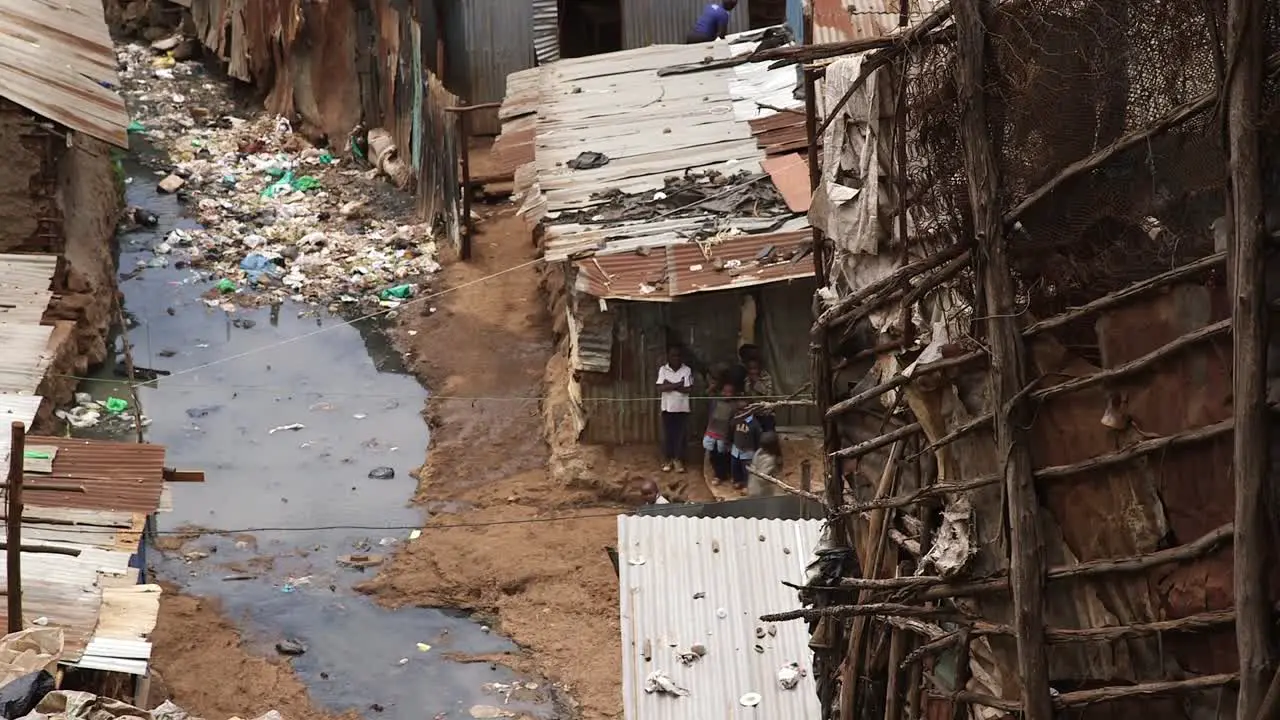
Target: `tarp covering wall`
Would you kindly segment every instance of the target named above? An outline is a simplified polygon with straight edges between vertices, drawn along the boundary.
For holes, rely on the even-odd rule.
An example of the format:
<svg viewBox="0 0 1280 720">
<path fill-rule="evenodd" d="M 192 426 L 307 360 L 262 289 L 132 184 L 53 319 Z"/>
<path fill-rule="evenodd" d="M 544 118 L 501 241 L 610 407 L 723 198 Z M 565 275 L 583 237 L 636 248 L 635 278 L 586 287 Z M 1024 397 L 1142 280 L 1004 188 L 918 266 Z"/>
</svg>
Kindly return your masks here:
<svg viewBox="0 0 1280 720">
<path fill-rule="evenodd" d="M 230 76 L 255 85 L 263 94 L 267 111 L 301 118 L 301 128 L 324 134 L 332 147 L 345 152 L 350 132 L 361 122 L 368 128 L 384 127 L 392 133 L 403 156 L 413 158 L 419 207 L 425 219 L 438 219 L 451 241 L 458 242 L 460 190 L 457 159 L 460 147 L 456 120 L 443 110 L 458 101 L 436 76 L 439 60 L 435 0 L 360 0 L 337 3 L 317 3 L 300 0 L 192 0 L 191 16 L 202 43 L 226 64 Z"/>
</svg>

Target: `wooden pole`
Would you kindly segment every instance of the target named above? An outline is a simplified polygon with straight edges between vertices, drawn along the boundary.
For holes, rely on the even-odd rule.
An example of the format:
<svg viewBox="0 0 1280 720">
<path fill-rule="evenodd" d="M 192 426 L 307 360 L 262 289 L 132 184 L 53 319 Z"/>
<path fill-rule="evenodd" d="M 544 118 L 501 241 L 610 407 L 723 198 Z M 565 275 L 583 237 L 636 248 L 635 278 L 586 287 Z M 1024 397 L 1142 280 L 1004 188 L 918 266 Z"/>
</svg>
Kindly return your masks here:
<svg viewBox="0 0 1280 720">
<path fill-rule="evenodd" d="M 9 470 L 6 492 L 7 533 L 6 540 L 7 568 L 7 633 L 14 633 L 23 630 L 21 575 L 21 519 L 23 510 L 22 499 L 22 487 L 24 470 L 25 430 L 23 423 L 16 421 L 11 424 L 11 440 Z"/>
<path fill-rule="evenodd" d="M 460 257 L 464 262 L 470 260 L 472 251 L 471 199 L 472 195 L 470 175 L 470 130 L 469 113 L 464 102 L 462 111 L 457 114 L 459 125 L 459 132 L 461 139 L 461 149 L 462 229 Z"/>
<path fill-rule="evenodd" d="M 989 0 L 954 0 L 952 5 L 957 32 L 958 83 L 962 137 L 982 289 L 986 311 L 986 339 L 990 348 L 991 401 L 993 406 L 997 456 L 1004 482 L 1009 528 L 1010 581 L 1017 650 L 1017 670 L 1022 683 L 1024 720 L 1052 720 L 1053 716 L 1044 643 L 1044 595 L 1045 566 L 1030 452 L 1023 429 L 1030 426 L 1023 390 L 1027 379 L 1025 349 L 1015 318 L 1014 294 L 1008 249 L 997 202 L 999 187 L 997 156 L 989 138 L 984 86 L 985 29 L 984 16 Z"/>
<path fill-rule="evenodd" d="M 1268 470 L 1268 435 L 1266 401 L 1266 373 L 1267 315 L 1265 300 L 1262 173 L 1258 131 L 1263 77 L 1263 5 L 1255 0 L 1229 0 L 1227 11 L 1228 63 L 1226 111 L 1229 174 L 1228 213 L 1234 228 L 1228 244 L 1228 280 L 1232 301 L 1233 347 L 1233 387 L 1235 507 L 1234 592 L 1237 616 L 1236 635 L 1240 671 L 1236 718 L 1256 719 L 1274 671 L 1270 610 L 1268 602 L 1268 499 L 1265 492 Z"/>
</svg>

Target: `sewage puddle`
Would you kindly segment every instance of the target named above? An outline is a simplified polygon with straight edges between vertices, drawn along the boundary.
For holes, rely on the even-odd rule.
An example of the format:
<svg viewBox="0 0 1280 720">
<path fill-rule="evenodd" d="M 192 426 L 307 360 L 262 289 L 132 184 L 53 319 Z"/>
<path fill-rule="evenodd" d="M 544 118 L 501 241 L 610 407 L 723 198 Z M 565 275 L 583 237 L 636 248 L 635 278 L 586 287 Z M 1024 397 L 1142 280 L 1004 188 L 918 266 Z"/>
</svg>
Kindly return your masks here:
<svg viewBox="0 0 1280 720">
<path fill-rule="evenodd" d="M 190 527 L 241 531 L 231 536 L 197 535 L 169 554 L 148 553 L 153 571 L 195 595 L 217 598 L 255 652 L 273 655 L 277 641 L 293 638 L 307 647 L 292 663 L 319 707 L 392 720 L 468 717 L 471 705 L 499 706 L 517 716 L 553 717 L 543 683 L 486 664 L 448 661 L 448 653 L 481 654 L 516 651 L 514 644 L 457 613 L 417 608 L 387 611 L 353 589 L 378 571 L 342 565 L 343 556 L 389 557 L 421 523 L 421 512 L 407 504 L 416 484 L 410 473 L 425 457 L 428 432 L 420 413 L 428 393 L 405 370 L 373 320 L 349 324 L 319 308 L 291 305 L 230 313 L 206 306 L 201 297 L 213 284 L 193 281 L 192 270 L 167 267 L 132 272 L 173 227 L 191 226 L 174 197 L 155 193 L 155 175 L 139 165 L 126 161 L 128 203 L 157 213 L 159 225 L 121 236 L 121 281 L 136 365 L 172 373 L 139 390 L 142 408 L 151 421 L 146 440 L 167 446 L 169 466 L 204 470 L 207 482 L 174 484 L 174 511 L 158 516 L 162 544 L 175 545 L 173 533 Z M 80 388 L 97 398 L 130 396 L 110 365 Z M 491 684 L 527 684 L 508 702 Z M 391 479 L 373 479 L 370 471 L 387 466 L 395 472 Z M 414 542 L 430 542 L 429 530 Z"/>
</svg>

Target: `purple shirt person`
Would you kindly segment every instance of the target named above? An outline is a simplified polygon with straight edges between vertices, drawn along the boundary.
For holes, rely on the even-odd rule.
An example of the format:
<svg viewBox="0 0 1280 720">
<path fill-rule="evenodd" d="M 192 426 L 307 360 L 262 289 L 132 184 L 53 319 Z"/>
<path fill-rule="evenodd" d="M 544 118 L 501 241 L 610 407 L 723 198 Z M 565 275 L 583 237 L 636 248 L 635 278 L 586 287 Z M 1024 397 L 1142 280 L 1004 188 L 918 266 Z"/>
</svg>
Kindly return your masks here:
<svg viewBox="0 0 1280 720">
<path fill-rule="evenodd" d="M 686 44 L 693 44 L 712 41 L 726 36 L 730 19 L 730 12 L 736 7 L 738 0 L 723 0 L 707 5 L 687 37 Z"/>
</svg>

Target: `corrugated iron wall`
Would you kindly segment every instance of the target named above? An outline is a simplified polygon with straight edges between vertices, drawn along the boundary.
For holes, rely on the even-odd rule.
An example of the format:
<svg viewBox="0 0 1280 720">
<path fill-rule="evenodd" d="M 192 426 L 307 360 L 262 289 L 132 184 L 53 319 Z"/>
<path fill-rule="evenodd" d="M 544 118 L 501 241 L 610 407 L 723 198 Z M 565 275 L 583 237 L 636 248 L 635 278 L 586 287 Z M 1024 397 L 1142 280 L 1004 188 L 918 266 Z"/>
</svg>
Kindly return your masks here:
<svg viewBox="0 0 1280 720">
<path fill-rule="evenodd" d="M 331 145 L 345 152 L 348 135 L 358 123 L 391 131 L 403 156 L 412 160 L 416 173 L 418 206 L 425 220 L 437 223 L 451 243 L 459 242 L 460 182 L 458 175 L 459 140 L 456 119 L 443 110 L 458 101 L 435 76 L 437 29 L 435 0 L 356 0 L 339 3 L 320 3 L 291 0 L 192 0 L 191 16 L 203 44 L 226 63 L 231 76 L 257 84 L 268 112 L 301 117 L 302 122 L 327 134 Z"/>
<path fill-rule="evenodd" d="M 465 34 L 463 41 L 467 83 L 466 88 L 455 88 L 469 103 L 476 104 L 503 101 L 505 93 L 506 78 L 510 73 L 534 67 L 534 17 L 532 0 L 463 0 Z M 471 132 L 496 135 L 500 130 L 496 111 L 488 112 L 478 111 L 472 114 Z"/>
<path fill-rule="evenodd" d="M 536 61 L 540 65 L 556 61 L 560 58 L 558 0 L 532 0 L 533 22 L 533 37 Z"/>
<path fill-rule="evenodd" d="M 594 444 L 658 443 L 660 407 L 654 387 L 658 367 L 664 362 L 669 327 L 692 356 L 685 359 L 698 374 L 718 362 L 732 362 L 736 357 L 743 292 L 702 293 L 672 303 L 614 302 L 608 305 L 615 318 L 615 333 L 609 373 L 580 373 L 581 394 L 586 423 L 583 439 Z M 810 380 L 808 322 L 796 322 L 796 318 L 810 318 L 810 302 L 814 289 L 812 280 L 765 287 L 756 292 L 758 315 L 757 339 L 780 394 L 791 393 Z M 779 425 L 817 425 L 816 408 L 782 408 L 776 417 Z M 694 399 L 689 440 L 699 437 L 706 424 L 709 400 Z M 705 396 L 705 383 L 699 378 L 694 397 Z"/>
<path fill-rule="evenodd" d="M 797 44 L 804 44 L 809 40 L 804 35 L 804 10 L 805 0 L 786 0 L 786 23 L 796 40 Z"/>
<path fill-rule="evenodd" d="M 622 0 L 623 49 L 633 49 L 655 44 L 683 44 L 689 31 L 710 0 Z M 731 13 L 730 34 L 750 30 L 749 0 L 741 0 L 739 6 Z"/>
</svg>

